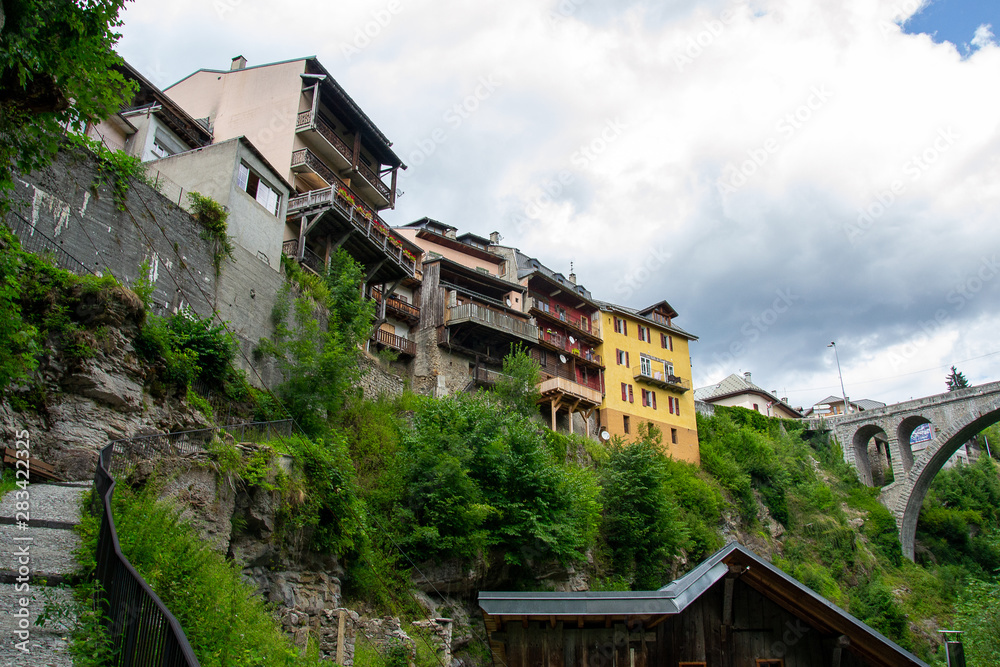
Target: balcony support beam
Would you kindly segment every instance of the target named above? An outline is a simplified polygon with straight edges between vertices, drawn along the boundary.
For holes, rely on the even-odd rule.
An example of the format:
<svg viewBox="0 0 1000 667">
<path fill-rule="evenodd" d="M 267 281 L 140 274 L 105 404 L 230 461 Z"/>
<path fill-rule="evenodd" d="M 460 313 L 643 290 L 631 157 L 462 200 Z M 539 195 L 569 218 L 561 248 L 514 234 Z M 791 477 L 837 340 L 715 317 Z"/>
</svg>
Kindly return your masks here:
<svg viewBox="0 0 1000 667">
<path fill-rule="evenodd" d="M 364 281 L 366 284 L 371 281 L 371 280 L 385 262 L 387 260 L 383 258 L 376 262 L 368 272 Z"/>
<path fill-rule="evenodd" d="M 354 145 L 352 167 L 352 172 L 357 173 L 358 169 L 359 158 L 361 150 L 361 138 L 360 131 L 356 131 Z"/>
<path fill-rule="evenodd" d="M 398 167 L 393 167 L 391 174 L 391 180 L 390 203 L 390 208 L 394 210 L 395 206 L 396 195 L 397 187 L 397 181 Z"/>
</svg>

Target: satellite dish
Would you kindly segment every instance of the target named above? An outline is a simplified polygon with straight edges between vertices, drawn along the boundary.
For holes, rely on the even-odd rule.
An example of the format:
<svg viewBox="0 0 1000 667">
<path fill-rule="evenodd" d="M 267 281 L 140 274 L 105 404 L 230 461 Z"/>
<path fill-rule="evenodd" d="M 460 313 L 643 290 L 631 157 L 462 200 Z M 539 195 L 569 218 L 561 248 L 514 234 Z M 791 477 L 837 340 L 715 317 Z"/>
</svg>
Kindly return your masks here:
<svg viewBox="0 0 1000 667">
<path fill-rule="evenodd" d="M 606 441 L 610 440 L 610 433 L 606 430 L 602 430 L 600 433 L 600 437 L 603 441 L 607 442 Z"/>
<path fill-rule="evenodd" d="M 511 300 L 508 296 L 508 298 L 506 298 L 506 304 L 509 308 L 511 305 Z"/>
<path fill-rule="evenodd" d="M 559 357 L 561 363 L 567 363 L 567 359 L 565 355 L 560 354 Z"/>
<path fill-rule="evenodd" d="M 573 344 L 577 341 L 575 339 L 571 334 L 568 339 L 570 343 Z"/>
</svg>

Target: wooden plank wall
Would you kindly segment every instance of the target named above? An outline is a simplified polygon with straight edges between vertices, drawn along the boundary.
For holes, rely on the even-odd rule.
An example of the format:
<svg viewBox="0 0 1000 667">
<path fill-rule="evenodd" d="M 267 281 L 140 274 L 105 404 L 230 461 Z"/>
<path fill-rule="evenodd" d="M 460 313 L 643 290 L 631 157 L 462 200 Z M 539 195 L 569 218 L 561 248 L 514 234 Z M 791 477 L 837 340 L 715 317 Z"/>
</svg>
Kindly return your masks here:
<svg viewBox="0 0 1000 667">
<path fill-rule="evenodd" d="M 506 667 L 675 667 L 681 662 L 704 662 L 710 667 L 755 667 L 757 659 L 782 659 L 784 667 L 823 667 L 831 665 L 836 637 L 811 627 L 737 578 L 733 585 L 732 610 L 732 626 L 723 632 L 724 581 L 720 581 L 679 615 L 669 617 L 650 631 L 636 624 L 630 631 L 623 622 L 604 628 L 578 628 L 575 621 L 559 622 L 535 621 L 505 623 L 502 635 L 506 651 Z M 849 651 L 844 649 L 839 667 L 871 667 L 868 663 Z"/>
</svg>

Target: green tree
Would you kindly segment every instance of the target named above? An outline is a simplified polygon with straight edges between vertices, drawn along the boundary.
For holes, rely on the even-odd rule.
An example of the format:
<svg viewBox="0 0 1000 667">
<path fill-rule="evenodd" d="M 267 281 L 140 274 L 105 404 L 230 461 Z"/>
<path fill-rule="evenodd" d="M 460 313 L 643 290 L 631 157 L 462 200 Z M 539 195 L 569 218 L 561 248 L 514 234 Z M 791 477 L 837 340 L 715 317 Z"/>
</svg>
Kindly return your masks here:
<svg viewBox="0 0 1000 667">
<path fill-rule="evenodd" d="M 963 642 L 970 665 L 993 665 L 1000 664 L 1000 582 L 989 582 L 973 580 L 967 587 L 957 608 L 956 627 L 964 631 Z"/>
<path fill-rule="evenodd" d="M 262 341 L 261 350 L 275 358 L 286 379 L 276 390 L 305 431 L 314 435 L 320 433 L 341 410 L 349 393 L 362 372 L 359 362 L 362 347 L 370 333 L 374 317 L 374 302 L 362 297 L 361 288 L 364 281 L 363 268 L 342 248 L 332 255 L 330 267 L 323 278 L 325 303 L 318 303 L 308 296 L 291 297 L 291 289 L 285 289 L 283 300 L 280 296 L 273 315 L 277 332 L 273 341 Z"/>
<path fill-rule="evenodd" d="M 0 204 L 6 200 L 4 193 L 13 186 L 12 167 L 26 173 L 48 164 L 57 152 L 60 138 L 66 128 L 81 128 L 87 121 L 110 117 L 134 94 L 134 85 L 115 68 L 123 62 L 113 49 L 121 35 L 115 31 L 122 23 L 119 14 L 127 0 L 5 0 L 0 18 Z"/>
<path fill-rule="evenodd" d="M 535 413 L 539 396 L 538 385 L 540 381 L 540 368 L 536 361 L 532 358 L 523 345 L 518 345 L 510 354 L 504 357 L 502 375 L 494 385 L 493 392 L 505 403 L 523 415 L 529 416 Z"/>
<path fill-rule="evenodd" d="M 660 431 L 650 424 L 640 423 L 638 440 L 628 443 L 617 440 L 612 443 L 608 461 L 603 471 L 604 532 L 614 565 L 619 574 L 632 581 L 633 590 L 651 590 L 663 585 L 669 578 L 669 560 L 687 539 L 686 528 L 678 519 L 679 509 L 667 490 L 668 475 L 665 464 L 666 457 L 662 450 Z"/>
<path fill-rule="evenodd" d="M 951 371 L 946 378 L 946 382 L 948 391 L 955 391 L 969 386 L 968 381 L 962 372 L 957 371 L 956 367 L 952 365 Z"/>
</svg>

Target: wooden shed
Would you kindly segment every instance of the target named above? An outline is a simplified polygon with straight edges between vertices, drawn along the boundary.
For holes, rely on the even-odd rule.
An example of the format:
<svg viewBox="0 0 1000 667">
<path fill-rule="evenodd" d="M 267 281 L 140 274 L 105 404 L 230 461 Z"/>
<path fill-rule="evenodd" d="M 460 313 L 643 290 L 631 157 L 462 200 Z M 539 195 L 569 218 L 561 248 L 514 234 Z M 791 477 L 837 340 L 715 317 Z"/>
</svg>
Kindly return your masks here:
<svg viewBox="0 0 1000 667">
<path fill-rule="evenodd" d="M 481 592 L 479 598 L 496 667 L 870 667 L 928 666 L 924 662 L 739 544 L 731 543 L 697 566 L 692 572 L 656 591 L 600 592 Z"/>
</svg>

